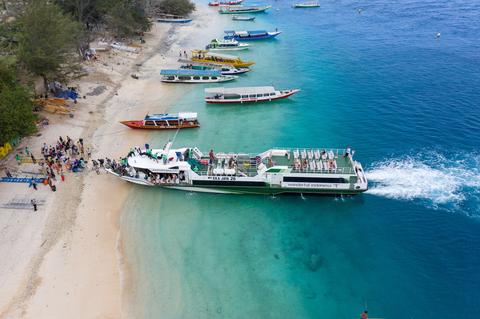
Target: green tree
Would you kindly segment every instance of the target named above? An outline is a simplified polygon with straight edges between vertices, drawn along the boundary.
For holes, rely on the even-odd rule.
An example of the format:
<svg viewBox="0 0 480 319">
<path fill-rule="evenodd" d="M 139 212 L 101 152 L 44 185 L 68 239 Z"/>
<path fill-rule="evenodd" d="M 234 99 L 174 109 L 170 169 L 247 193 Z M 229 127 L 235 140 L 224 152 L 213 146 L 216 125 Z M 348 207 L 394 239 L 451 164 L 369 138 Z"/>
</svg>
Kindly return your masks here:
<svg viewBox="0 0 480 319">
<path fill-rule="evenodd" d="M 182 16 L 186 16 L 193 12 L 195 9 L 195 5 L 189 0 L 160 0 L 158 4 L 154 5 L 158 8 L 158 10 L 164 13 Z"/>
<path fill-rule="evenodd" d="M 108 9 L 106 19 L 107 25 L 114 34 L 119 37 L 129 37 L 141 32 L 148 31 L 151 27 L 151 23 L 147 16 L 144 3 L 142 1 L 134 0 L 118 0 L 113 2 L 110 8 Z"/>
<path fill-rule="evenodd" d="M 84 33 L 81 25 L 69 16 L 64 14 L 59 6 L 47 0 L 36 0 L 30 2 L 23 13 L 20 18 L 20 26 L 18 56 L 19 61 L 25 66 L 28 71 L 43 78 L 46 92 L 48 89 L 48 80 L 57 79 L 65 79 L 74 72 L 78 70 L 79 56 L 74 52 L 78 52 L 84 39 Z"/>
<path fill-rule="evenodd" d="M 19 84 L 15 69 L 11 63 L 7 63 L 3 60 L 0 61 L 0 146 L 15 138 L 25 136 L 34 133 L 36 129 L 35 123 L 36 117 L 33 113 L 33 105 L 31 93 L 28 89 Z"/>
</svg>

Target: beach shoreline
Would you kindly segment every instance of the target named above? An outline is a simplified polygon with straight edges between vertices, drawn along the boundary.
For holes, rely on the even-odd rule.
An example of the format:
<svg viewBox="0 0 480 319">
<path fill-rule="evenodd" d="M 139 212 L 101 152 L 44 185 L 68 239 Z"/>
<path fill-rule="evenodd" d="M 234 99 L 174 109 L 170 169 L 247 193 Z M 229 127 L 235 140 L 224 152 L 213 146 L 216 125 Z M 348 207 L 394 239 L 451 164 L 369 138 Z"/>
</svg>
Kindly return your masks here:
<svg viewBox="0 0 480 319">
<path fill-rule="evenodd" d="M 131 189 L 131 185 L 115 180 L 106 173 L 97 174 L 90 170 L 79 174 L 68 174 L 65 183 L 59 184 L 57 193 L 51 193 L 47 187 L 41 187 L 38 192 L 45 200 L 36 217 L 38 221 L 24 219 L 17 226 L 22 232 L 29 233 L 29 243 L 21 242 L 21 237 L 16 245 L 0 247 L 11 257 L 23 254 L 24 260 L 4 264 L 4 269 L 10 269 L 0 279 L 8 287 L 0 296 L 0 318 L 55 318 L 59 317 L 80 318 L 110 318 L 129 317 L 129 298 L 135 284 L 129 281 L 130 266 L 124 254 L 124 244 L 120 223 L 124 203 Z M 191 39 L 200 40 L 202 24 L 210 23 L 215 12 L 200 8 L 195 14 L 199 21 L 187 26 L 172 26 L 168 24 L 154 24 L 151 31 L 145 35 L 146 44 L 142 46 L 140 53 L 112 52 L 115 58 L 107 63 L 99 62 L 95 65 L 87 62 L 86 67 L 91 71 L 88 76 L 78 81 L 81 93 L 104 87 L 101 93 L 79 100 L 74 119 L 60 119 L 54 117 L 51 125 L 41 132 L 42 136 L 25 139 L 22 144 L 27 144 L 32 149 L 39 147 L 46 138 L 51 144 L 59 136 L 69 135 L 75 139 L 81 137 L 92 146 L 92 158 L 118 158 L 128 152 L 129 148 L 135 145 L 141 146 L 149 140 L 149 133 L 129 129 L 119 124 L 120 120 L 142 118 L 146 112 L 165 112 L 181 91 L 178 87 L 160 84 L 158 72 L 162 68 L 177 67 L 178 51 L 193 49 L 189 46 Z M 26 198 L 32 190 L 25 190 L 16 185 L 15 190 Z M 13 234 L 13 230 L 0 236 L 8 240 Z M 137 74 L 140 79 L 134 79 L 130 74 Z"/>
</svg>

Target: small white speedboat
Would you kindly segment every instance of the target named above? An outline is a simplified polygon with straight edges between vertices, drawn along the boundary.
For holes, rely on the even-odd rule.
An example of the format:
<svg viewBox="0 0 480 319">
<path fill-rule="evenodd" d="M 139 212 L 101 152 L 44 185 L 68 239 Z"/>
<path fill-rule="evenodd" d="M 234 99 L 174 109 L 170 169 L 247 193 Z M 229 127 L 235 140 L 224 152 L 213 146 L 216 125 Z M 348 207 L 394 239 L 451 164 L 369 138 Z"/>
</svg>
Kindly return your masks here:
<svg viewBox="0 0 480 319">
<path fill-rule="evenodd" d="M 206 46 L 206 49 L 210 51 L 237 51 L 249 49 L 250 45 L 246 43 L 241 43 L 233 39 L 229 40 L 225 40 L 215 39 L 211 41 L 211 43 Z"/>
</svg>

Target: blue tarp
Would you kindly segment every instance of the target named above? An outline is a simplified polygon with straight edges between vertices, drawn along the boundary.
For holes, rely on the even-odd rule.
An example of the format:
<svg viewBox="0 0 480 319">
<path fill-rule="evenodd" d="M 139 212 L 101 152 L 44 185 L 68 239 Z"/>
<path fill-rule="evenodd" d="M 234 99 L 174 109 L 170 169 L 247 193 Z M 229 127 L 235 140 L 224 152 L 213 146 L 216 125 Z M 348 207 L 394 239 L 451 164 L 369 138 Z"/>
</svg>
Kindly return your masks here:
<svg viewBox="0 0 480 319">
<path fill-rule="evenodd" d="M 34 181 L 38 183 L 43 183 L 44 179 L 45 178 L 26 178 L 8 177 L 2 177 L 0 180 L 0 182 L 13 183 L 31 183 L 33 179 Z"/>
<path fill-rule="evenodd" d="M 78 93 L 72 90 L 67 90 L 61 91 L 60 89 L 55 95 L 55 97 L 60 98 L 68 99 L 69 98 L 73 100 L 76 100 L 78 97 Z"/>
</svg>

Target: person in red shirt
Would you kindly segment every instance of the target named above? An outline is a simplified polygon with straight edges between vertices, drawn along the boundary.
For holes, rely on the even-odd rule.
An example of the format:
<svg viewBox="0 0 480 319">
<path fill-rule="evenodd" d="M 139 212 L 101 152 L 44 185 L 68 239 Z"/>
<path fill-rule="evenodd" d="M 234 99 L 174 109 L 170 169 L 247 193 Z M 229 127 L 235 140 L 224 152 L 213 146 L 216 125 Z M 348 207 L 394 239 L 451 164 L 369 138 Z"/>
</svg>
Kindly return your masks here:
<svg viewBox="0 0 480 319">
<path fill-rule="evenodd" d="M 368 319 L 368 311 L 366 310 L 362 312 L 360 318 L 363 319 Z"/>
</svg>

